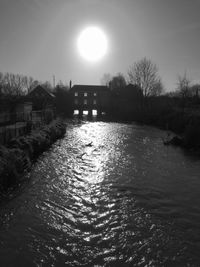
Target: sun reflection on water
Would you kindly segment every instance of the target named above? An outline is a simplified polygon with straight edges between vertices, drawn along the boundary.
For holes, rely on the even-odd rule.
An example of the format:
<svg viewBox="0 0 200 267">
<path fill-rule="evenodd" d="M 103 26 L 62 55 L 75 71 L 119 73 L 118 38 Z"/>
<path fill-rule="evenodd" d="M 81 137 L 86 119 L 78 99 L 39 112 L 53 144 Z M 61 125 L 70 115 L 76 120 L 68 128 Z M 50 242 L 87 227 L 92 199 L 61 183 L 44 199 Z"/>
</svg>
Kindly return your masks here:
<svg viewBox="0 0 200 267">
<path fill-rule="evenodd" d="M 104 180 L 105 174 L 105 165 L 109 158 L 109 154 L 107 149 L 104 144 L 104 140 L 108 133 L 109 129 L 105 127 L 102 127 L 102 123 L 96 122 L 89 123 L 87 122 L 80 126 L 80 128 L 76 131 L 77 135 L 76 137 L 79 143 L 79 148 L 80 156 L 79 156 L 81 172 L 82 179 L 86 182 L 94 184 L 100 183 Z"/>
</svg>

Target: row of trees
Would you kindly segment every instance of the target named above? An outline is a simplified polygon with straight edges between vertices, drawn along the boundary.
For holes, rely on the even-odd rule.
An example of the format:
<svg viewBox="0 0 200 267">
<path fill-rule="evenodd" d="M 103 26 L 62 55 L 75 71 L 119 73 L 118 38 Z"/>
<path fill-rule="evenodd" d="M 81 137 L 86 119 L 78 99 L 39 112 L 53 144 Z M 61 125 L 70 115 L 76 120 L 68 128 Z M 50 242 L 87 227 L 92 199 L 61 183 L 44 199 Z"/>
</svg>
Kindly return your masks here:
<svg viewBox="0 0 200 267">
<path fill-rule="evenodd" d="M 49 91 L 57 90 L 55 89 L 57 88 L 53 88 L 50 82 L 48 81 L 42 83 L 32 77 L 18 74 L 8 73 L 9 72 L 5 73 L 0 72 L 0 95 L 13 96 L 22 96 L 27 94 L 39 84 Z M 65 87 L 62 83 L 60 80 L 57 86 L 62 88 Z"/>
<path fill-rule="evenodd" d="M 56 107 L 58 112 L 65 115 L 70 113 L 71 108 L 71 104 L 72 104 L 68 93 L 69 89 L 69 86 L 62 83 L 60 80 L 54 89 L 53 87 L 49 81 L 44 82 L 42 83 L 30 77 L 24 75 L 9 73 L 4 73 L 0 72 L 0 98 L 5 96 L 11 99 L 12 98 L 24 96 L 27 94 L 39 84 L 48 91 L 52 92 L 56 95 L 55 101 Z"/>
<path fill-rule="evenodd" d="M 6 95 L 15 96 L 13 95 L 18 96 L 24 95 L 26 94 L 36 86 L 40 83 L 31 77 L 26 76 L 18 74 L 8 73 L 9 72 L 5 73 L 0 72 L 0 93 Z"/>
<path fill-rule="evenodd" d="M 129 68 L 126 78 L 123 74 L 119 73 L 113 77 L 108 73 L 104 74 L 100 82 L 104 85 L 110 86 L 112 90 L 117 90 L 125 87 L 127 83 L 137 84 L 141 89 L 144 97 L 155 96 L 159 96 L 164 93 L 164 87 L 158 72 L 158 68 L 156 64 L 151 61 L 145 57 L 135 63 L 131 66 Z M 188 78 L 186 72 L 183 76 L 179 75 L 177 81 L 177 87 L 175 91 L 165 94 L 169 96 L 184 98 L 184 99 L 200 95 L 200 84 L 192 84 L 190 79 Z"/>
<path fill-rule="evenodd" d="M 108 73 L 104 74 L 101 80 L 101 84 L 109 86 L 113 90 L 119 90 L 125 87 L 127 83 L 137 84 L 141 89 L 144 97 L 154 96 L 158 96 L 164 93 L 164 87 L 160 78 L 157 65 L 150 60 L 145 57 L 129 67 L 126 78 L 121 72 L 114 76 L 112 76 Z M 40 84 L 45 88 L 50 91 L 57 90 L 57 88 L 65 88 L 61 81 L 58 84 L 56 88 L 53 88 L 51 84 L 47 81 L 48 82 L 41 83 L 31 77 L 23 75 L 10 73 L 4 73 L 0 72 L 0 94 L 9 95 L 13 96 L 14 95 L 18 96 L 25 95 L 29 92 L 35 87 Z M 187 98 L 196 95 L 200 94 L 200 84 L 194 84 L 193 86 L 190 80 L 185 73 L 183 76 L 178 76 L 177 89 L 174 93 L 168 93 L 169 96 L 178 96 L 183 98 Z"/>
<path fill-rule="evenodd" d="M 119 73 L 115 76 L 113 77 L 109 74 L 108 73 L 103 76 L 101 80 L 101 83 L 105 85 L 110 86 L 112 90 L 116 90 L 125 87 L 127 83 L 130 83 L 138 85 L 141 89 L 144 97 L 152 96 L 156 96 L 160 95 L 164 92 L 164 88 L 160 77 L 158 73 L 158 69 L 157 65 L 150 60 L 145 57 L 144 58 L 138 61 L 131 66 L 130 67 L 127 74 L 127 79 L 125 78 L 123 74 Z"/>
</svg>

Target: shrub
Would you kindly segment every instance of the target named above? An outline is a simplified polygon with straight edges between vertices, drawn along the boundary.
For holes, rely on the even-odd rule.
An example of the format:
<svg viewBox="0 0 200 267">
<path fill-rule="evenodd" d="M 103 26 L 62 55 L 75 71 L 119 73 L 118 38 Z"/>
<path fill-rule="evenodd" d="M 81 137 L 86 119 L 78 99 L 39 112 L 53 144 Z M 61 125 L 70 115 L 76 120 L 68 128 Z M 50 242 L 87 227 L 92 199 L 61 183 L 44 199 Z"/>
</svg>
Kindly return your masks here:
<svg viewBox="0 0 200 267">
<path fill-rule="evenodd" d="M 49 147 L 56 139 L 60 138 L 64 135 L 66 128 L 64 123 L 60 121 L 56 120 L 50 124 L 26 136 L 22 136 L 11 140 L 7 147 L 1 146 L 0 149 L 0 188 L 3 189 L 7 188 L 16 183 L 21 174 L 31 165 L 31 161 L 37 157 Z"/>
</svg>

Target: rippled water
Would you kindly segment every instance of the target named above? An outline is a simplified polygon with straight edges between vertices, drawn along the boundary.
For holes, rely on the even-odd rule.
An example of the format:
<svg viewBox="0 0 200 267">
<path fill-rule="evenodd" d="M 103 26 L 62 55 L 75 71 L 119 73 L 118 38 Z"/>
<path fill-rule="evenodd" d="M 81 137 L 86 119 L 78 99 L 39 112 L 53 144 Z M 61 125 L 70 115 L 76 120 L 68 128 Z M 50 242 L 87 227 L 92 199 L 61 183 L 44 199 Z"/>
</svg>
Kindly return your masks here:
<svg viewBox="0 0 200 267">
<path fill-rule="evenodd" d="M 200 231 L 199 227 L 200 219 L 200 160 L 196 158 L 183 153 L 181 149 L 163 146 L 162 139 L 164 132 L 154 128 L 132 124 L 97 122 L 69 122 L 64 139 L 58 141 L 48 152 L 44 153 L 33 167 L 29 177 L 29 182 L 23 185 L 19 191 L 5 204 L 1 205 L 0 218 L 0 266 L 147 266 L 200 266 Z"/>
</svg>

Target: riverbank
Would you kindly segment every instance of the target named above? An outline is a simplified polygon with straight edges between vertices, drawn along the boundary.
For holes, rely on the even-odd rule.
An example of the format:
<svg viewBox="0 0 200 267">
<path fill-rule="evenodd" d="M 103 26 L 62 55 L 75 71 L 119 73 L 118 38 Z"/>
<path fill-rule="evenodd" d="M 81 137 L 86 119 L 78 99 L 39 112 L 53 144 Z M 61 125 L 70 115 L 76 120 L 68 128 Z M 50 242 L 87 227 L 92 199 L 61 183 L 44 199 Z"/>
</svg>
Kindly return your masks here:
<svg viewBox="0 0 200 267">
<path fill-rule="evenodd" d="M 185 111 L 172 109 L 171 110 L 167 109 L 169 110 L 164 110 L 161 112 L 156 113 L 158 114 L 151 114 L 151 112 L 147 113 L 145 117 L 144 115 L 143 123 L 154 125 L 165 130 L 174 132 L 174 133 L 178 135 L 170 140 L 169 139 L 169 144 L 180 146 L 184 148 L 184 149 L 196 151 L 198 154 L 200 151 L 200 115 L 189 111 Z"/>
<path fill-rule="evenodd" d="M 136 122 L 140 124 L 150 125 L 169 131 L 173 132 L 177 138 L 172 140 L 168 139 L 169 137 L 166 133 L 166 138 L 169 140 L 168 144 L 180 146 L 188 150 L 192 150 L 200 154 L 200 114 L 192 109 L 188 110 L 184 110 L 179 108 L 175 108 L 162 105 L 155 104 L 154 106 L 153 104 L 143 108 L 131 113 L 124 112 L 111 114 L 111 120 L 118 121 Z"/>
<path fill-rule="evenodd" d="M 64 136 L 66 129 L 66 125 L 60 120 L 56 120 L 38 130 L 32 131 L 31 134 L 13 139 L 10 142 L 7 146 L 0 146 L 0 191 L 4 191 L 17 184 L 25 170 L 29 169 L 33 161 L 36 160 L 39 155 L 46 150 L 58 139 Z"/>
</svg>

